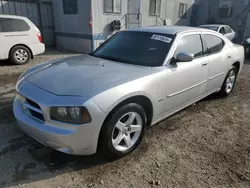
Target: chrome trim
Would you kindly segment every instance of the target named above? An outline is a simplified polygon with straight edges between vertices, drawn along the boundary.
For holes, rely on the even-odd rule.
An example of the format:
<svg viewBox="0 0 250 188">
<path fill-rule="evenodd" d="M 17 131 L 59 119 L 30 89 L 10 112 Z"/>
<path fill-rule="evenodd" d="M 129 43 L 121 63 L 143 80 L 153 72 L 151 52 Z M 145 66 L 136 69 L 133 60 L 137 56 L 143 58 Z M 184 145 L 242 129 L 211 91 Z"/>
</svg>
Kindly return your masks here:
<svg viewBox="0 0 250 188">
<path fill-rule="evenodd" d="M 168 95 L 167 98 L 170 98 L 174 96 L 182 93 L 192 89 L 201 85 L 207 82 L 207 80 L 204 81 L 190 87 L 175 93 Z"/>
<path fill-rule="evenodd" d="M 208 79 L 209 80 L 215 79 L 216 78 L 225 74 L 225 72 L 218 74 Z"/>
<path fill-rule="evenodd" d="M 4 35 L 4 37 L 10 37 L 23 36 L 28 36 L 28 34 L 19 34 L 13 35 L 15 34 L 11 35 Z"/>
</svg>

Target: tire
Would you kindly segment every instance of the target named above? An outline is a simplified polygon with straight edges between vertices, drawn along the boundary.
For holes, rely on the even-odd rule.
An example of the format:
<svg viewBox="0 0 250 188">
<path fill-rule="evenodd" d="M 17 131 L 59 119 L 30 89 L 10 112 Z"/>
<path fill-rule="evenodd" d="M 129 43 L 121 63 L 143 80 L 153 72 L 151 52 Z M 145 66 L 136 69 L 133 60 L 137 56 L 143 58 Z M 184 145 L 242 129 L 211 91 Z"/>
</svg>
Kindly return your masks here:
<svg viewBox="0 0 250 188">
<path fill-rule="evenodd" d="M 21 46 L 14 46 L 16 47 L 12 48 L 11 53 L 10 51 L 9 59 L 12 64 L 18 65 L 22 65 L 28 63 L 31 57 L 31 55 L 30 51 L 27 47 Z"/>
<path fill-rule="evenodd" d="M 237 70 L 235 66 L 232 66 L 228 72 L 226 77 L 224 81 L 220 91 L 219 90 L 219 95 L 222 97 L 226 97 L 230 95 L 233 90 L 234 89 L 237 78 Z"/>
<path fill-rule="evenodd" d="M 123 106 L 116 110 L 109 116 L 107 120 L 104 124 L 101 133 L 100 138 L 102 149 L 107 156 L 111 159 L 115 159 L 123 157 L 130 153 L 137 148 L 143 139 L 147 123 L 146 113 L 142 106 L 138 104 L 134 103 L 130 103 Z M 131 138 L 129 143 L 129 137 Z M 132 132 L 136 130 L 136 132 Z"/>
</svg>

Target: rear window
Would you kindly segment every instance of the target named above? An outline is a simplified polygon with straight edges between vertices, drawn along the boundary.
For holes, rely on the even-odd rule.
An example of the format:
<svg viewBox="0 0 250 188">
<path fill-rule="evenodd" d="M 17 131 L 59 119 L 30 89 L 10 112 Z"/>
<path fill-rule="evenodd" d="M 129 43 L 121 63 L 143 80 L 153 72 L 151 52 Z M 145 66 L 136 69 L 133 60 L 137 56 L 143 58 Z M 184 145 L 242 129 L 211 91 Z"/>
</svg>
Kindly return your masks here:
<svg viewBox="0 0 250 188">
<path fill-rule="evenodd" d="M 2 30 L 2 32 L 15 32 L 26 31 L 30 30 L 30 27 L 24 20 L 20 19 L 6 18 L 0 18 L 0 30 Z"/>
</svg>

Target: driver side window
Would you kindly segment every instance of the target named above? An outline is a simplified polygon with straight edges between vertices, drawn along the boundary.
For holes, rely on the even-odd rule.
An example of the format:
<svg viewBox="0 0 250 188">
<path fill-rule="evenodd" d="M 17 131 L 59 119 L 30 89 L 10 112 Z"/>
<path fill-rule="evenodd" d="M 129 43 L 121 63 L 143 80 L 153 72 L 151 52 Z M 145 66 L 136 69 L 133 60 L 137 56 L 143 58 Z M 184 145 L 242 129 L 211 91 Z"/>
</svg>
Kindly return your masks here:
<svg viewBox="0 0 250 188">
<path fill-rule="evenodd" d="M 178 41 L 178 45 L 175 52 L 174 57 L 175 59 L 180 52 L 181 54 L 181 52 L 194 54 L 194 57 L 197 58 L 203 55 L 203 49 L 200 35 L 196 34 L 192 34 L 194 35 L 188 35 L 183 37 Z"/>
</svg>

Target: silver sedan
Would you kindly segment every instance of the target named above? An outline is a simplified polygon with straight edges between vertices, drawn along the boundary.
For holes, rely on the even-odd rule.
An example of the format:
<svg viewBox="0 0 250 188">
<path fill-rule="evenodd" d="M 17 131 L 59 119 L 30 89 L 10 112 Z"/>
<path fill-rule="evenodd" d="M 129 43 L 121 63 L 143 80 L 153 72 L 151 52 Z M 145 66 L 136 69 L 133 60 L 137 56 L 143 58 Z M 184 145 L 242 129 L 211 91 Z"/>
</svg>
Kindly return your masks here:
<svg viewBox="0 0 250 188">
<path fill-rule="evenodd" d="M 195 28 L 172 26 L 174 27 L 154 27 L 131 29 L 117 33 L 92 53 L 44 63 L 30 69 L 21 75 L 16 86 L 17 94 L 13 105 L 15 117 L 21 129 L 36 140 L 56 150 L 73 155 L 90 155 L 95 153 L 98 149 L 102 150 L 111 157 L 121 157 L 131 152 L 140 144 L 147 128 L 155 124 L 186 107 L 213 93 L 217 93 L 224 98 L 231 93 L 235 85 L 237 77 L 242 68 L 244 57 L 244 50 L 242 46 L 234 44 L 225 37 L 213 31 Z"/>
</svg>

